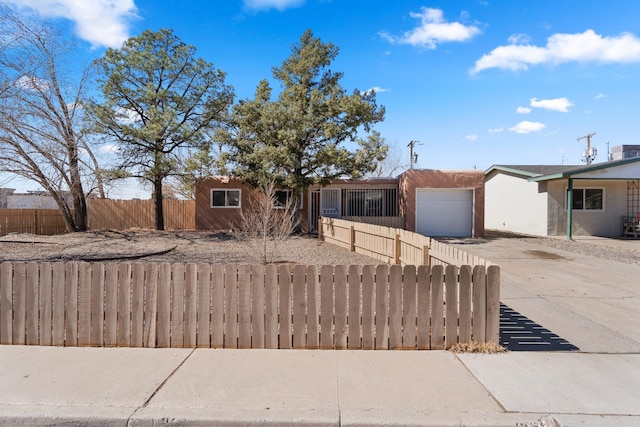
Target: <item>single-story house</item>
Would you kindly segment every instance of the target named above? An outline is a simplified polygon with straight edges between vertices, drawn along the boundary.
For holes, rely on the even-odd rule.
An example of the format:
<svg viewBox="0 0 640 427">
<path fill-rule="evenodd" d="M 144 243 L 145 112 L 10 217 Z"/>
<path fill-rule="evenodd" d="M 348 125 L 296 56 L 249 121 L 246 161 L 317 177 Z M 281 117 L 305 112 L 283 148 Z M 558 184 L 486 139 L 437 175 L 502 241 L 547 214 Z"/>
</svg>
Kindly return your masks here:
<svg viewBox="0 0 640 427">
<path fill-rule="evenodd" d="M 15 193 L 15 189 L 5 188 L 0 188 L 0 208 L 17 209 L 60 209 L 53 197 L 46 191 L 41 190 L 29 191 L 26 193 Z M 66 191 L 65 196 L 70 203 L 71 201 L 71 194 Z"/>
<path fill-rule="evenodd" d="M 633 233 L 640 215 L 640 156 L 615 161 L 586 165 L 494 165 L 485 171 L 485 228 L 543 236 L 559 236 L 588 235 L 610 237 Z"/>
<path fill-rule="evenodd" d="M 318 218 L 324 217 L 356 219 L 364 221 L 371 219 L 393 219 L 392 223 L 396 226 L 430 236 L 481 237 L 484 233 L 484 174 L 480 171 L 451 171 L 410 169 L 396 178 L 338 179 L 325 186 L 311 186 L 306 194 L 302 195 L 300 209 L 302 231 L 311 232 L 317 231 Z M 196 185 L 195 198 L 196 202 L 195 225 L 197 230 L 229 230 L 239 223 L 241 210 L 250 207 L 252 195 L 256 190 L 242 181 L 226 177 L 212 177 Z M 282 190 L 284 198 L 287 190 Z"/>
</svg>

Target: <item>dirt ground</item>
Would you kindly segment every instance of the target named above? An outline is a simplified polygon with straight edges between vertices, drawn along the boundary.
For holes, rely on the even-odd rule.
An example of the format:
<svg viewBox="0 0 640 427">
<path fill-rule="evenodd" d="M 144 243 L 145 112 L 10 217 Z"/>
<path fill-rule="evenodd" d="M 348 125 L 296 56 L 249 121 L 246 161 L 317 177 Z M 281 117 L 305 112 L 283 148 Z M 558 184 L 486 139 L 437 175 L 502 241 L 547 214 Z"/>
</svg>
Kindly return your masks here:
<svg viewBox="0 0 640 427">
<path fill-rule="evenodd" d="M 20 262 L 39 261 L 113 261 L 189 263 L 248 263 L 257 262 L 255 255 L 247 246 L 235 240 L 230 234 L 180 230 L 176 231 L 157 231 L 136 229 L 123 231 L 95 231 L 54 236 L 44 236 L 28 234 L 11 234 L 0 238 L 0 261 Z M 381 264 L 378 260 L 348 251 L 333 245 L 318 241 L 317 237 L 304 235 L 292 237 L 281 244 L 275 259 L 279 264 L 284 262 L 323 265 L 352 265 Z"/>
</svg>

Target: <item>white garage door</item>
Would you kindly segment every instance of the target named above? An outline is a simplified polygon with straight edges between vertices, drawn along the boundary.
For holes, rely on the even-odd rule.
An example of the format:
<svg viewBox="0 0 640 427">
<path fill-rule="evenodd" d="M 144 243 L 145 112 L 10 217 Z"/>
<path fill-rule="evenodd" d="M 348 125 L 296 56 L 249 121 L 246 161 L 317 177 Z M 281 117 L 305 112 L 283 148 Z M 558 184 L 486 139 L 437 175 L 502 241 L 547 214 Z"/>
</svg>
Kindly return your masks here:
<svg viewBox="0 0 640 427">
<path fill-rule="evenodd" d="M 464 189 L 417 189 L 416 200 L 416 229 L 418 233 L 429 236 L 468 237 L 472 236 L 473 214 L 473 191 Z"/>
</svg>

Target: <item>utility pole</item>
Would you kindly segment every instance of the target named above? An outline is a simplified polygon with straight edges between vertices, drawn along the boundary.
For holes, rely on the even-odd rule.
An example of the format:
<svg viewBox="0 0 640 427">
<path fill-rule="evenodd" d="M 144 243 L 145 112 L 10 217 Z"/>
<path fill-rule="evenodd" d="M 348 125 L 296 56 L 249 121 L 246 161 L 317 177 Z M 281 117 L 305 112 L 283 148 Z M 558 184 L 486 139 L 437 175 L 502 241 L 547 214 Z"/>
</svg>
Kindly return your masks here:
<svg viewBox="0 0 640 427">
<path fill-rule="evenodd" d="M 410 169 L 414 169 L 413 168 L 414 163 L 417 163 L 418 156 L 416 152 L 416 154 L 414 154 L 414 146 L 418 144 L 420 142 L 412 140 L 407 146 L 410 148 Z"/>
<path fill-rule="evenodd" d="M 586 149 L 583 153 L 583 161 L 585 161 L 587 165 L 590 165 L 592 161 L 596 158 L 597 154 L 597 150 L 591 147 L 591 142 L 590 142 L 592 135 L 593 137 L 596 133 L 594 132 L 578 138 L 577 137 L 577 142 L 585 138 L 587 142 Z"/>
</svg>

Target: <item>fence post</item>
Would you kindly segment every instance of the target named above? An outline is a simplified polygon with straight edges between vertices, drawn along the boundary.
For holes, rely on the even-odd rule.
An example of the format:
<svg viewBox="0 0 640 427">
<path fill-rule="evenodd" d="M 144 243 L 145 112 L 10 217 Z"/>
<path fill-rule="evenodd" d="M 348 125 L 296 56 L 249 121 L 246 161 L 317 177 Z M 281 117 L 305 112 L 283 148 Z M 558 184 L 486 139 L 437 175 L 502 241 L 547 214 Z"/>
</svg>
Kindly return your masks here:
<svg viewBox="0 0 640 427">
<path fill-rule="evenodd" d="M 350 228 L 350 250 L 351 252 L 355 252 L 355 229 L 353 225 L 351 225 Z"/>
<path fill-rule="evenodd" d="M 429 254 L 429 247 L 428 245 L 424 245 L 423 248 L 423 260 L 422 265 L 430 265 Z"/>
<path fill-rule="evenodd" d="M 322 217 L 321 217 L 319 218 L 318 219 L 318 238 L 321 242 L 323 239 L 323 224 Z"/>
<path fill-rule="evenodd" d="M 500 308 L 500 270 L 498 266 L 489 266 L 487 270 L 487 286 L 486 299 L 487 303 L 486 314 L 486 342 L 491 342 L 499 345 L 499 330 Z"/>
<path fill-rule="evenodd" d="M 395 264 L 400 264 L 401 250 L 401 244 L 400 235 L 396 233 L 395 238 Z"/>
</svg>

